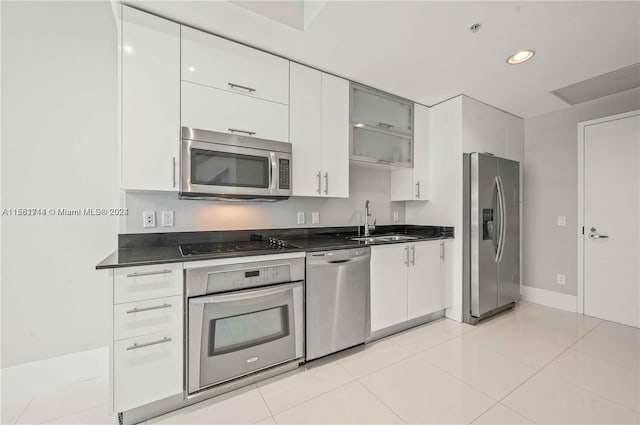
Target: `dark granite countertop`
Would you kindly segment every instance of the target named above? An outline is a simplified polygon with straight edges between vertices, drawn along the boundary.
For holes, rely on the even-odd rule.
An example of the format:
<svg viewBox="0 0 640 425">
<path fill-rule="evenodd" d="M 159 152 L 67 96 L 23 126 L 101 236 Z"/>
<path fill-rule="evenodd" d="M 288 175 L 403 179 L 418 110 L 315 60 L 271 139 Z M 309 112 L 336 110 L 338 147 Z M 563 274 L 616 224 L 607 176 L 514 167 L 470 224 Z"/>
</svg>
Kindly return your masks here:
<svg viewBox="0 0 640 425">
<path fill-rule="evenodd" d="M 344 249 L 383 244 L 412 242 L 411 240 L 378 242 L 374 244 L 351 240 L 350 237 L 358 236 L 358 228 L 354 226 L 344 227 L 274 229 L 227 231 L 182 232 L 139 234 L 118 234 L 118 250 L 107 257 L 97 265 L 95 269 L 104 269 L 148 265 L 168 263 L 197 261 L 290 252 L 308 252 L 339 249 Z M 178 246 L 184 244 L 216 242 L 235 242 L 267 240 L 271 237 L 287 240 L 291 247 L 281 250 L 238 251 L 183 257 Z M 414 241 L 448 239 L 455 237 L 453 227 L 404 225 L 379 225 L 373 235 L 394 234 L 410 235 L 418 238 Z"/>
</svg>

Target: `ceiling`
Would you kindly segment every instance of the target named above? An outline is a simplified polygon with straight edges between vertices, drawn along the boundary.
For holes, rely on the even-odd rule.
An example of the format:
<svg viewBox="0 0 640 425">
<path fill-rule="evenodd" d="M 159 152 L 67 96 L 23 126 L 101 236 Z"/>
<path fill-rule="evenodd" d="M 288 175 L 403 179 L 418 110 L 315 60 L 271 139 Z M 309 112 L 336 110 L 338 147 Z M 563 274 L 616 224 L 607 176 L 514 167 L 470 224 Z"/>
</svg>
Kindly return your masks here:
<svg viewBox="0 0 640 425">
<path fill-rule="evenodd" d="M 315 67 L 431 106 L 462 93 L 521 117 L 529 117 L 569 107 L 549 91 L 633 64 L 640 61 L 640 2 L 544 1 L 528 2 L 440 1 L 330 1 L 323 5 L 305 25 L 286 25 L 294 12 L 280 3 L 266 14 L 263 7 L 239 7 L 236 1 L 127 1 L 127 3 L 176 21 L 237 40 Z M 523 48 L 537 50 L 532 61 L 519 65 L 507 65 L 506 57 Z M 468 30 L 473 23 L 481 23 L 481 29 L 475 34 Z M 291 6 L 299 11 L 301 0 L 291 1 Z"/>
</svg>

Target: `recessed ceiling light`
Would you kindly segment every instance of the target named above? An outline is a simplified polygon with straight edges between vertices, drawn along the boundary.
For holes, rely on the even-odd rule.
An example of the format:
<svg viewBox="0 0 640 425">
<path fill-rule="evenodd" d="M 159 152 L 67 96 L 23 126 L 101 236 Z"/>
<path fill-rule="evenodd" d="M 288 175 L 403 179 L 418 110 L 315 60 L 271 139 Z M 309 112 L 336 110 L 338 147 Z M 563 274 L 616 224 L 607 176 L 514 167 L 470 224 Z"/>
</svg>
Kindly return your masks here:
<svg viewBox="0 0 640 425">
<path fill-rule="evenodd" d="M 507 59 L 507 63 L 512 64 L 519 64 L 527 61 L 532 58 L 535 54 L 535 50 L 521 50 L 508 57 Z"/>
</svg>

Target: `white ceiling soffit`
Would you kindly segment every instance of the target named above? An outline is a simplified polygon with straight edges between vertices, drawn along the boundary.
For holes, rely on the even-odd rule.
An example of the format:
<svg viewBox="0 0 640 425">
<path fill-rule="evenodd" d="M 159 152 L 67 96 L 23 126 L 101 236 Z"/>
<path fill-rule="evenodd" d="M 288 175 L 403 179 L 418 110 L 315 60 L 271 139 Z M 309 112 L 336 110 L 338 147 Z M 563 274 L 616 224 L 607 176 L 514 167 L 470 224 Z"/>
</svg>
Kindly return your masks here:
<svg viewBox="0 0 640 425">
<path fill-rule="evenodd" d="M 314 0 L 294 0 L 284 1 L 280 0 L 276 1 L 262 0 L 264 1 L 232 0 L 231 3 L 278 22 L 302 31 L 306 30 L 328 1 Z"/>
<path fill-rule="evenodd" d="M 433 105 L 460 94 L 465 94 L 518 116 L 529 117 L 569 107 L 549 91 L 640 62 L 640 1 L 327 1 L 304 31 L 227 1 L 151 0 L 126 0 L 132 5 L 175 21 L 236 40 L 346 78 L 428 105 Z M 270 2 L 268 10 L 281 16 L 286 14 L 276 3 L 290 4 L 289 12 L 300 29 L 300 1 Z M 506 58 L 520 49 L 534 49 L 536 54 L 531 61 L 518 65 L 507 65 Z M 483 24 L 479 32 L 473 34 L 468 28 L 475 23 Z"/>
<path fill-rule="evenodd" d="M 636 64 L 619 69 L 551 91 L 551 93 L 555 95 L 570 105 L 573 105 L 593 100 L 631 89 L 640 87 L 640 62 Z"/>
</svg>

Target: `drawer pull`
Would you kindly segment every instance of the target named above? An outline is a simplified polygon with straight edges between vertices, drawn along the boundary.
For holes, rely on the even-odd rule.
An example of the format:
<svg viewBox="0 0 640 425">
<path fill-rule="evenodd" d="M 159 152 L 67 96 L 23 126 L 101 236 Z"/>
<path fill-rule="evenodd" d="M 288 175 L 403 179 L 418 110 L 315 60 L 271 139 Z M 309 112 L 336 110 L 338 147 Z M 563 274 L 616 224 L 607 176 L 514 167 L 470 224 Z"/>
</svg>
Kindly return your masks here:
<svg viewBox="0 0 640 425">
<path fill-rule="evenodd" d="M 232 88 L 239 88 L 247 91 L 250 93 L 252 93 L 256 91 L 254 88 L 249 87 L 233 83 L 229 82 L 228 81 L 228 85 Z"/>
<path fill-rule="evenodd" d="M 166 274 L 172 273 L 172 270 L 165 270 L 167 269 L 159 271 L 141 272 L 136 272 L 129 274 L 126 275 L 126 277 L 136 277 L 153 275 Z"/>
<path fill-rule="evenodd" d="M 127 310 L 126 313 L 128 314 L 142 312 L 160 309 L 171 307 L 171 304 L 165 303 L 161 305 L 159 305 L 153 306 L 140 308 L 136 307 L 130 310 Z"/>
<path fill-rule="evenodd" d="M 232 133 L 242 133 L 247 134 L 251 136 L 256 134 L 255 132 L 244 130 L 238 129 L 228 128 L 228 132 L 229 131 Z"/>
<path fill-rule="evenodd" d="M 162 338 L 164 339 L 139 344 L 135 343 L 131 346 L 127 347 L 126 350 L 131 350 L 145 347 L 159 344 L 169 342 L 173 339 L 166 337 Z"/>
</svg>

